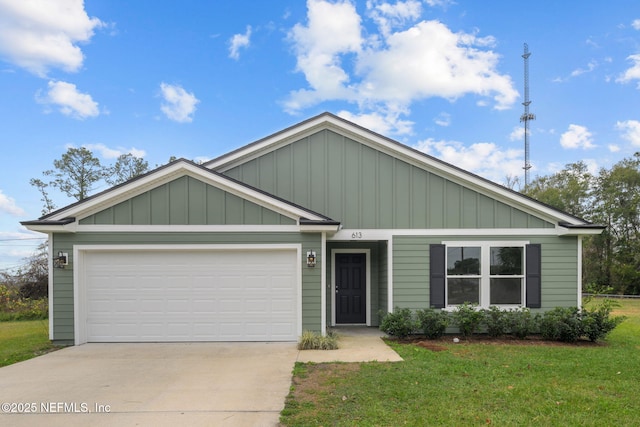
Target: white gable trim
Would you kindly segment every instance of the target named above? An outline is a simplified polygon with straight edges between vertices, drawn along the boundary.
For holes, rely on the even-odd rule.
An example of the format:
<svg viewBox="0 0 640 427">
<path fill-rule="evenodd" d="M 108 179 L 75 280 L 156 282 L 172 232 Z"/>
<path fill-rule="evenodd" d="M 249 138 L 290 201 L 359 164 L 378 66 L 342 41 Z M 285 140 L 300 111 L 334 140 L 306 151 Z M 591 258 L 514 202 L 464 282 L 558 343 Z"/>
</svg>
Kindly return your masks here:
<svg viewBox="0 0 640 427">
<path fill-rule="evenodd" d="M 358 142 L 415 166 L 432 171 L 441 176 L 451 181 L 465 186 L 511 206 L 517 207 L 528 213 L 538 216 L 549 222 L 567 222 L 573 224 L 587 224 L 574 217 L 556 210 L 527 197 L 523 196 L 497 184 L 477 178 L 465 171 L 431 157 L 422 155 L 411 149 L 329 113 L 325 113 L 290 128 L 225 155 L 204 164 L 207 167 L 220 172 L 224 172 L 236 166 L 261 156 L 324 129 L 328 129 L 348 137 Z"/>
<path fill-rule="evenodd" d="M 53 221 L 59 220 L 70 217 L 76 217 L 78 220 L 91 215 L 164 184 L 184 176 L 189 176 L 266 208 L 297 221 L 302 217 L 312 220 L 325 220 L 326 218 L 272 197 L 259 191 L 252 189 L 220 175 L 208 172 L 186 161 L 179 161 L 164 168 L 106 192 L 94 196 L 81 203 L 76 204 L 57 212 L 47 219 Z"/>
</svg>

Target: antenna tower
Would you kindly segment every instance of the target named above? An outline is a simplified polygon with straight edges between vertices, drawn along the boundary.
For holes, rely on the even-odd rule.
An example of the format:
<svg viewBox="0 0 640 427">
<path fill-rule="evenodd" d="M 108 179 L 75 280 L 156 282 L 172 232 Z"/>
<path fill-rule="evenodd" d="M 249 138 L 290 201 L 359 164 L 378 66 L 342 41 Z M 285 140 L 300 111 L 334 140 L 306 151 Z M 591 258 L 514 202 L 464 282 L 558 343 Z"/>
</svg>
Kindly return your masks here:
<svg viewBox="0 0 640 427">
<path fill-rule="evenodd" d="M 529 68 L 528 61 L 531 54 L 528 49 L 528 44 L 524 43 L 524 53 L 522 56 L 524 59 L 524 102 L 522 103 L 524 107 L 524 112 L 520 118 L 520 122 L 524 122 L 524 131 L 525 153 L 524 167 L 523 168 L 525 172 L 525 183 L 524 187 L 526 191 L 529 184 L 529 171 L 531 168 L 530 159 L 529 136 L 529 121 L 535 119 L 535 115 L 529 112 L 529 107 L 531 103 L 529 96 Z"/>
</svg>

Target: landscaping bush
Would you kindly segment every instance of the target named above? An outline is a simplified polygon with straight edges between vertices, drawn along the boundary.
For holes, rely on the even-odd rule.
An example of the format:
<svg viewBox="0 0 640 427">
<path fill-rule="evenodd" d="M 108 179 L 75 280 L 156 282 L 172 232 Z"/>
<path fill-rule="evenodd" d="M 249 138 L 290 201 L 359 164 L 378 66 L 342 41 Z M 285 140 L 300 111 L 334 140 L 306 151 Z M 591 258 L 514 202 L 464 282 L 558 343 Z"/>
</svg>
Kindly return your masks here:
<svg viewBox="0 0 640 427">
<path fill-rule="evenodd" d="M 396 307 L 394 312 L 385 314 L 380 325 L 380 330 L 391 336 L 394 336 L 398 338 L 405 338 L 416 330 L 418 326 L 414 318 L 411 310 L 407 308 L 399 309 L 401 308 Z"/>
<path fill-rule="evenodd" d="M 435 310 L 431 308 L 426 308 L 428 309 L 418 310 L 416 313 L 420 329 L 424 332 L 425 336 L 430 339 L 435 339 L 441 337 L 449 324 L 449 316 L 448 312 L 441 310 Z"/>
<path fill-rule="evenodd" d="M 553 340 L 565 342 L 576 342 L 583 334 L 583 326 L 579 309 L 576 307 L 562 308 L 564 307 L 557 307 L 552 310 L 546 312 L 543 316 L 540 323 L 540 331 L 543 338 L 549 340 Z"/>
<path fill-rule="evenodd" d="M 479 326 L 483 323 L 484 317 L 484 311 L 477 309 L 477 305 L 466 302 L 456 307 L 453 313 L 453 318 L 455 323 L 458 327 L 461 334 L 465 337 L 470 336 L 478 330 Z"/>
<path fill-rule="evenodd" d="M 591 309 L 584 308 L 582 312 L 582 326 L 584 335 L 591 341 L 594 342 L 600 339 L 604 339 L 611 331 L 623 321 L 625 320 L 625 316 L 610 316 L 613 309 L 619 305 L 619 303 L 610 299 L 604 298 L 600 304 Z"/>
<path fill-rule="evenodd" d="M 488 310 L 484 310 L 484 322 L 486 326 L 487 330 L 487 334 L 492 337 L 499 337 L 504 335 L 508 332 L 510 323 L 509 312 L 503 310 L 496 306 L 490 306 Z"/>
<path fill-rule="evenodd" d="M 529 308 L 524 307 L 522 308 L 513 310 L 508 312 L 508 315 L 511 332 L 514 336 L 520 339 L 524 339 L 533 333 L 537 331 L 539 320 L 538 322 L 539 316 L 532 314 Z"/>
<path fill-rule="evenodd" d="M 323 336 L 313 331 L 304 330 L 300 338 L 297 348 L 300 350 L 334 350 L 338 348 L 338 335 L 331 331 L 328 332 L 327 335 Z"/>
</svg>

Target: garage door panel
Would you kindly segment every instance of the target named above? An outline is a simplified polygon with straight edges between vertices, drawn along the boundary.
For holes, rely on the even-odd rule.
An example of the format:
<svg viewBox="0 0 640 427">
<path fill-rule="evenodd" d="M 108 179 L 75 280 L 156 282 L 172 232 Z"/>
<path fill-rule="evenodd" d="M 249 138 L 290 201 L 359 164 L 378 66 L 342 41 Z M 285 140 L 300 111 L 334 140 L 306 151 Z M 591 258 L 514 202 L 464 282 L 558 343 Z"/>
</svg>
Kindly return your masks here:
<svg viewBox="0 0 640 427">
<path fill-rule="evenodd" d="M 135 251 L 117 252 L 105 251 L 87 252 L 84 257 L 87 314 L 86 319 L 87 340 L 97 342 L 122 341 L 264 341 L 268 340 L 293 341 L 297 338 L 298 309 L 296 302 L 299 298 L 296 277 L 297 251 L 278 251 L 257 249 L 244 251 Z"/>
</svg>

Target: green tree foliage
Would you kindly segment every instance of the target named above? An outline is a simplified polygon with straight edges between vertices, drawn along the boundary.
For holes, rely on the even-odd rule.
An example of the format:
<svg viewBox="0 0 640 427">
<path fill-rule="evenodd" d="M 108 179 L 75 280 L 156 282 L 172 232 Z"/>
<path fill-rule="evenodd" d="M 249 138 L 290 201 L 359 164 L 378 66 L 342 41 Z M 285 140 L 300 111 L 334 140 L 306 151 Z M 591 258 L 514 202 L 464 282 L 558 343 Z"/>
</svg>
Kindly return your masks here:
<svg viewBox="0 0 640 427">
<path fill-rule="evenodd" d="M 42 215 L 47 214 L 56 208 L 52 198 L 49 193 L 50 188 L 57 189 L 66 196 L 78 201 L 85 199 L 101 182 L 110 185 L 116 185 L 136 177 L 148 171 L 148 163 L 144 160 L 136 157 L 131 154 L 122 154 L 112 166 L 103 165 L 97 157 L 88 149 L 84 147 L 79 148 L 71 147 L 60 158 L 53 161 L 54 168 L 43 172 L 44 179 L 32 178 L 29 183 L 38 189 L 42 197 L 43 206 Z"/>
<path fill-rule="evenodd" d="M 79 201 L 85 199 L 93 189 L 96 183 L 105 178 L 106 170 L 101 164 L 99 159 L 93 155 L 91 151 L 83 147 L 79 148 L 71 147 L 64 153 L 60 159 L 54 160 L 54 169 L 45 171 L 43 175 L 53 177 L 49 185 L 59 190 L 69 197 L 73 198 Z"/>
<path fill-rule="evenodd" d="M 127 181 L 147 172 L 149 168 L 148 162 L 129 153 L 119 156 L 113 166 L 107 169 L 105 180 L 109 185 L 116 185 Z"/>
<path fill-rule="evenodd" d="M 583 248 L 583 283 L 593 289 L 608 289 L 612 292 L 623 294 L 640 294 L 640 154 L 636 153 L 632 158 L 624 159 L 608 169 L 601 169 L 596 176 L 591 174 L 583 162 L 569 164 L 562 170 L 550 176 L 536 178 L 526 190 L 525 194 L 566 212 L 594 223 L 608 226 L 602 234 L 585 238 Z"/>
<path fill-rule="evenodd" d="M 585 163 L 581 161 L 580 162 L 568 164 L 564 169 L 552 175 L 543 177 L 537 177 L 526 189 L 525 194 L 556 208 L 578 217 L 587 217 L 589 209 L 589 202 L 592 195 L 590 190 L 594 182 L 594 178 L 589 172 Z"/>
</svg>

